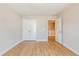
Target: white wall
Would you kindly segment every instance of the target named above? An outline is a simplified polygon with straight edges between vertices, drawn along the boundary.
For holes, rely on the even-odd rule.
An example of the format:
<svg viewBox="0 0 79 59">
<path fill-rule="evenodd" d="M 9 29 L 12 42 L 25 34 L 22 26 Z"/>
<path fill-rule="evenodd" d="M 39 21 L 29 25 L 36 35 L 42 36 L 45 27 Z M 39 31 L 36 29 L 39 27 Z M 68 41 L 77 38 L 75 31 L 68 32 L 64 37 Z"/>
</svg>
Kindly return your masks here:
<svg viewBox="0 0 79 59">
<path fill-rule="evenodd" d="M 74 51 L 78 53 L 76 54 L 79 54 L 79 4 L 73 4 L 73 5 L 69 7 L 60 13 L 59 16 L 61 16 L 63 19 L 63 38 L 64 40 L 63 39 L 64 45 L 65 45 L 70 48 Z"/>
<path fill-rule="evenodd" d="M 48 17 L 47 19 L 45 18 L 39 18 L 37 21 L 37 40 L 48 40 Z"/>
<path fill-rule="evenodd" d="M 27 16 L 23 17 L 23 21 L 25 21 L 25 20 L 34 20 L 36 22 L 36 32 L 35 35 L 31 35 L 35 37 L 31 39 L 35 39 L 39 41 L 47 41 L 48 40 L 48 19 L 49 17 L 48 16 L 28 16 L 26 17 Z M 28 35 L 28 34 L 27 35 L 23 34 L 23 38 Z M 29 32 L 26 30 L 26 31 L 23 31 L 23 33 Z M 25 28 L 25 25 L 22 26 Z M 29 38 L 26 38 L 26 39 L 29 39 Z M 27 27 L 28 25 L 26 25 Z M 34 28 L 33 28 L 32 31 Z M 28 23 L 30 23 L 28 22 Z M 24 23 L 24 22 L 23 22 Z M 26 22 L 27 23 L 27 22 Z M 32 23 L 31 23 L 32 24 Z M 36 36 L 35 36 L 36 35 Z"/>
<path fill-rule="evenodd" d="M 17 42 L 21 40 L 21 24 L 22 26 L 21 21 L 21 17 L 18 15 L 13 11 L 4 5 L 0 5 L 0 55 L 4 53 L 6 50 L 7 52 L 7 48 L 8 49 L 11 47 Z"/>
</svg>

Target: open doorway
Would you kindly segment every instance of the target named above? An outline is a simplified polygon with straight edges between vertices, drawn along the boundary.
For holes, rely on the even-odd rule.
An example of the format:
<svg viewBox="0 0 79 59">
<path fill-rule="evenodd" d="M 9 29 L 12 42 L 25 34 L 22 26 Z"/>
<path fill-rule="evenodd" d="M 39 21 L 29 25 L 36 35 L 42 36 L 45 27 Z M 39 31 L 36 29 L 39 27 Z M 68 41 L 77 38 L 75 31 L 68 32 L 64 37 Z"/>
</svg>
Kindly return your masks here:
<svg viewBox="0 0 79 59">
<path fill-rule="evenodd" d="M 48 42 L 52 42 L 55 41 L 55 20 L 48 20 Z"/>
<path fill-rule="evenodd" d="M 61 17 L 55 17 L 53 20 L 53 18 L 50 20 L 48 20 L 48 42 L 51 42 L 56 41 L 62 44 L 63 42 L 62 29 L 62 24 L 63 26 Z"/>
</svg>

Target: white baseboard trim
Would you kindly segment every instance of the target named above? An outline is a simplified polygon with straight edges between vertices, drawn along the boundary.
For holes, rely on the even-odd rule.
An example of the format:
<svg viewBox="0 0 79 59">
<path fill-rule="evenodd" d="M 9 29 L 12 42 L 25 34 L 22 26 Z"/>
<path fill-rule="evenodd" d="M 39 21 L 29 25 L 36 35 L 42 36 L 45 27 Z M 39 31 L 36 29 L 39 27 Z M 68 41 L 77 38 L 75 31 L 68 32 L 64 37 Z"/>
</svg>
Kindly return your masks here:
<svg viewBox="0 0 79 59">
<path fill-rule="evenodd" d="M 79 55 L 79 52 L 76 51 L 67 45 L 65 44 L 62 45 L 64 46 L 76 54 Z"/>
<path fill-rule="evenodd" d="M 32 40 L 31 38 L 31 40 L 27 39 L 22 39 L 25 41 L 49 41 L 45 39 L 36 39 Z"/>
<path fill-rule="evenodd" d="M 29 40 L 30 41 L 37 40 L 35 39 L 22 39 L 27 41 Z"/>
<path fill-rule="evenodd" d="M 41 39 L 43 40 L 38 39 L 38 40 L 35 41 L 46 41 L 47 42 L 49 40 Z"/>
<path fill-rule="evenodd" d="M 17 42 L 13 45 L 1 53 L 0 52 L 0 56 L 1 56 L 6 53 L 6 52 L 10 50 L 18 44 L 23 41 L 25 40 L 21 40 Z"/>
</svg>

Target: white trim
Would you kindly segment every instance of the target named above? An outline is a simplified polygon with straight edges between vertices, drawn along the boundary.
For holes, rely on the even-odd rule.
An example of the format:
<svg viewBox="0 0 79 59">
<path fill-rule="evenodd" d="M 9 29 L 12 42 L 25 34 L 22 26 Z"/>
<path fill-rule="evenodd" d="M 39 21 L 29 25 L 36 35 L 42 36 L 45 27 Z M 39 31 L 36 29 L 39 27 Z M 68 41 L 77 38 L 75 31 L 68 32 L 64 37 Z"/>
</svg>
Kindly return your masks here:
<svg viewBox="0 0 79 59">
<path fill-rule="evenodd" d="M 62 45 L 69 49 L 76 54 L 79 55 L 79 52 L 78 52 L 67 45 L 65 44 Z"/>
<path fill-rule="evenodd" d="M 35 41 L 47 41 L 48 43 L 48 40 L 44 39 L 38 39 Z"/>
<path fill-rule="evenodd" d="M 28 39 L 24 39 L 22 40 L 26 41 L 24 40 L 29 41 L 27 40 L 32 41 L 48 41 L 48 38 L 47 40 L 45 39 L 33 39 L 35 40 L 31 39 L 30 40 Z"/>
<path fill-rule="evenodd" d="M 55 34 L 56 41 L 62 44 L 63 44 L 63 33 L 62 35 L 63 30 L 62 27 L 63 29 L 62 25 L 63 26 L 62 22 L 62 18 L 59 16 L 56 17 L 55 26 L 55 30 L 56 28 L 55 32 L 56 36 Z"/>
<path fill-rule="evenodd" d="M 27 40 L 31 41 L 34 40 L 35 41 L 37 39 L 22 39 L 24 40 L 28 41 Z"/>
<path fill-rule="evenodd" d="M 7 49 L 1 53 L 0 52 L 0 56 L 4 54 L 8 51 L 10 50 L 18 44 L 23 41 L 25 40 L 21 40 L 17 42 L 12 46 Z"/>
</svg>

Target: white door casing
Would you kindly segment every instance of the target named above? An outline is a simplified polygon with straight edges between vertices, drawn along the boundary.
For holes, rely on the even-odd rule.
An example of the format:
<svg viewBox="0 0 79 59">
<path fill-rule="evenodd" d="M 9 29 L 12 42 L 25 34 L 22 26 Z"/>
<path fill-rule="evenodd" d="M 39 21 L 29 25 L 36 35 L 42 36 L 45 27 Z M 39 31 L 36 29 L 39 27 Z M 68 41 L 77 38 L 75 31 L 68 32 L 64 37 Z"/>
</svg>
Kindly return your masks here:
<svg viewBox="0 0 79 59">
<path fill-rule="evenodd" d="M 56 17 L 55 26 L 56 31 L 55 29 L 56 37 L 56 41 L 57 41 L 62 44 L 63 44 L 63 39 L 62 32 L 63 34 L 62 28 L 63 24 L 62 23 L 62 18 L 60 17 Z"/>
</svg>

